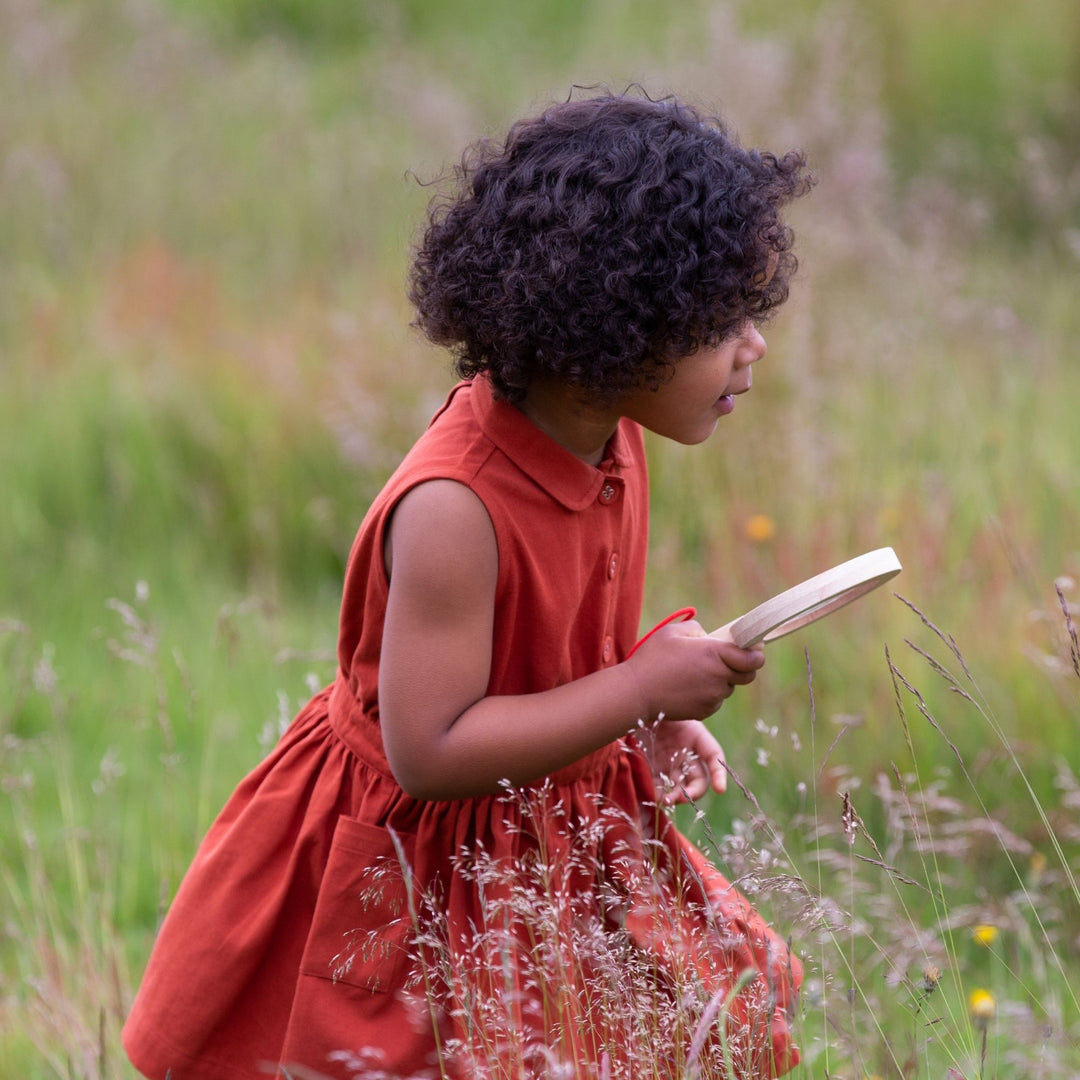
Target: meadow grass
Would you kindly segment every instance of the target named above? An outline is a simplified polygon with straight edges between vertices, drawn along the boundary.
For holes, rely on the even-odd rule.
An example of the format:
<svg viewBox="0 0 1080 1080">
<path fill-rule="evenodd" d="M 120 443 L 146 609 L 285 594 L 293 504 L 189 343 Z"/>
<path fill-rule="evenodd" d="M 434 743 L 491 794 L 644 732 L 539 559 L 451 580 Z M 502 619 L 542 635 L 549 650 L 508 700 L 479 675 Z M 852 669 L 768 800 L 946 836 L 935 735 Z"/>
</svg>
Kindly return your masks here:
<svg viewBox="0 0 1080 1080">
<path fill-rule="evenodd" d="M 1075 955 L 1080 923 L 1076 874 L 1080 777 L 1065 756 L 1056 758 L 1049 793 L 1042 796 L 952 636 L 906 605 L 909 642 L 878 661 L 908 753 L 876 773 L 860 764 L 860 719 L 826 714 L 807 649 L 798 723 L 756 721 L 735 764 L 725 822 L 708 806 L 679 808 L 683 826 L 793 945 L 806 966 L 806 981 L 795 1024 L 804 1059 L 794 1076 L 1067 1077 L 1080 1065 L 1080 1024 Z M 108 656 L 125 729 L 99 756 L 84 759 L 72 723 L 80 709 L 52 651 L 36 647 L 28 628 L 9 622 L 2 641 L 20 699 L 5 711 L 4 836 L 4 1075 L 126 1076 L 117 1036 L 153 928 L 200 833 L 242 764 L 266 747 L 327 670 L 327 658 L 281 655 L 274 703 L 265 683 L 250 696 L 262 702 L 261 729 L 239 740 L 220 704 L 196 700 L 192 683 L 231 678 L 267 659 L 266 611 L 222 611 L 222 619 L 238 621 L 199 664 L 200 677 L 176 678 L 181 656 L 155 628 L 153 597 L 142 587 L 130 602 L 112 602 L 100 651 Z M 707 1059 L 689 1053 L 710 1001 L 695 980 L 678 984 L 678 1009 L 649 983 L 649 959 L 635 963 L 632 946 L 594 930 L 559 946 L 560 916 L 542 861 L 508 869 L 537 947 L 520 977 L 556 989 L 568 956 L 605 976 L 594 985 L 593 1014 L 610 1018 L 604 1030 L 636 1041 L 638 1075 L 664 1075 L 656 1046 L 683 1047 L 678 1075 L 728 1077 L 731 1059 L 715 1046 Z M 435 984 L 456 971 L 455 1004 L 473 1020 L 464 1043 L 447 1049 L 470 1054 L 476 1076 L 507 1077 L 545 1050 L 543 1076 L 585 1076 L 551 1048 L 531 1045 L 500 988 L 508 945 L 490 937 L 502 923 L 507 867 L 479 868 L 494 898 L 489 931 L 472 946 L 494 966 L 460 965 L 460 942 L 451 950 L 430 910 L 416 920 Z M 1059 608 L 1059 636 L 1044 675 L 1046 696 L 1080 687 L 1073 604 Z M 956 704 L 936 716 L 926 703 L 932 683 L 944 683 Z M 954 742 L 969 724 L 981 732 L 981 750 L 969 757 Z M 34 734 L 16 735 L 14 717 L 35 716 Z M 934 765 L 943 747 L 949 765 Z"/>
<path fill-rule="evenodd" d="M 714 721 L 742 790 L 679 815 L 795 942 L 811 966 L 799 1020 L 805 1076 L 1068 1076 L 1076 1073 L 1079 960 L 1075 628 L 1080 531 L 1076 271 L 1078 185 L 1069 88 L 1074 9 L 1045 1 L 1019 34 L 1014 9 L 907 4 L 869 6 L 874 18 L 823 5 L 541 5 L 529 55 L 507 48 L 511 6 L 468 4 L 452 26 L 445 5 L 401 4 L 395 22 L 342 27 L 331 5 L 0 1 L 0 567 L 1 887 L 0 1077 L 129 1077 L 116 1036 L 162 909 L 220 803 L 314 686 L 332 677 L 338 587 L 352 534 L 370 498 L 450 384 L 446 362 L 409 332 L 404 287 L 407 246 L 434 179 L 465 143 L 576 82 L 671 88 L 732 115 L 746 140 L 806 147 L 821 184 L 795 215 L 802 269 L 746 403 L 705 448 L 650 443 L 654 511 L 647 619 L 692 602 L 716 626 L 791 583 L 868 548 L 892 544 L 906 566 L 895 588 L 914 608 L 884 592 L 771 649 L 765 674 Z M 978 103 L 987 68 L 1008 73 L 1009 115 L 994 124 L 995 95 L 966 140 L 953 129 Z M 940 70 L 931 61 L 959 31 L 977 29 L 973 63 Z"/>
</svg>

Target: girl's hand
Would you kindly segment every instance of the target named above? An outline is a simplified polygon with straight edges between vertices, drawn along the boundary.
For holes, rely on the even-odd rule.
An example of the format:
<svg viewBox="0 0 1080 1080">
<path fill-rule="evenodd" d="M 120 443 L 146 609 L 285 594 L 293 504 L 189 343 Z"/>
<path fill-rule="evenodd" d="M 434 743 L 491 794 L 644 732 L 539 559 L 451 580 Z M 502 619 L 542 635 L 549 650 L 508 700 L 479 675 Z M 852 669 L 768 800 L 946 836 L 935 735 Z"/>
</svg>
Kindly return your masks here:
<svg viewBox="0 0 1080 1080">
<path fill-rule="evenodd" d="M 701 721 L 696 720 L 661 721 L 638 735 L 651 766 L 657 790 L 666 805 L 700 799 L 710 788 L 718 793 L 726 791 L 726 775 L 725 758 L 721 745 Z"/>
<path fill-rule="evenodd" d="M 643 718 L 648 723 L 662 717 L 668 722 L 705 718 L 716 712 L 737 686 L 751 683 L 764 663 L 764 652 L 762 648 L 741 649 L 729 639 L 708 635 L 697 621 L 669 623 L 650 636 L 624 664 L 636 681 L 644 705 Z"/>
</svg>

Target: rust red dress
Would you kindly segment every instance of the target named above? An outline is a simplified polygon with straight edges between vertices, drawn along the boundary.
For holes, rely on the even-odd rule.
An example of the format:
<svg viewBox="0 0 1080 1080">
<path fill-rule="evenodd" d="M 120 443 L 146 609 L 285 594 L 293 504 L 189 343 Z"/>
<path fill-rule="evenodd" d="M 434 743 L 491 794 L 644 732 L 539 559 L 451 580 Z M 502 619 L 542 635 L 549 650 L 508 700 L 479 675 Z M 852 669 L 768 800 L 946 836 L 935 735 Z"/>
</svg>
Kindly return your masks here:
<svg viewBox="0 0 1080 1080">
<path fill-rule="evenodd" d="M 499 559 L 489 695 L 539 692 L 624 660 L 639 632 L 647 542 L 647 480 L 641 429 L 622 420 L 599 467 L 588 466 L 542 434 L 517 410 L 495 399 L 483 378 L 458 385 L 372 505 L 359 531 L 348 566 L 341 609 L 338 678 L 304 708 L 270 755 L 239 785 L 200 847 L 162 926 L 124 1031 L 124 1045 L 135 1067 L 154 1080 L 232 1080 L 276 1075 L 298 1077 L 547 1075 L 554 1059 L 576 1063 L 576 1076 L 634 1076 L 645 1046 L 652 1076 L 687 1052 L 720 1054 L 716 1037 L 701 1038 L 715 1014 L 742 1077 L 779 1075 L 797 1062 L 786 1019 L 802 974 L 780 938 L 656 807 L 652 774 L 635 737 L 620 740 L 525 790 L 452 801 L 419 801 L 404 794 L 387 765 L 379 727 L 378 662 L 388 586 L 380 551 L 389 514 L 408 489 L 431 478 L 453 478 L 477 492 L 494 523 Z M 663 1006 L 689 997 L 698 1003 L 680 1010 Z"/>
</svg>

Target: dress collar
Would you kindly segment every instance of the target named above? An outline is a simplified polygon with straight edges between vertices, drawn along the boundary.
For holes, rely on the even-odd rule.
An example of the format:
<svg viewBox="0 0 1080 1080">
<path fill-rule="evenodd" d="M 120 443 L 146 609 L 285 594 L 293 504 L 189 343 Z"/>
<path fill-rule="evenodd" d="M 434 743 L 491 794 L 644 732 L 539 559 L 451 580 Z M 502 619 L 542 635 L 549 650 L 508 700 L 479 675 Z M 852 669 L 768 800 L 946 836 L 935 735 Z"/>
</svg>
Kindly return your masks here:
<svg viewBox="0 0 1080 1080">
<path fill-rule="evenodd" d="M 628 428 L 635 426 L 633 421 L 622 418 L 606 448 L 603 460 L 595 467 L 583 461 L 539 429 L 519 410 L 505 401 L 495 398 L 490 381 L 486 376 L 477 376 L 470 383 L 470 397 L 475 417 L 485 435 L 523 472 L 569 510 L 582 510 L 596 499 L 605 480 L 634 467 Z"/>
</svg>

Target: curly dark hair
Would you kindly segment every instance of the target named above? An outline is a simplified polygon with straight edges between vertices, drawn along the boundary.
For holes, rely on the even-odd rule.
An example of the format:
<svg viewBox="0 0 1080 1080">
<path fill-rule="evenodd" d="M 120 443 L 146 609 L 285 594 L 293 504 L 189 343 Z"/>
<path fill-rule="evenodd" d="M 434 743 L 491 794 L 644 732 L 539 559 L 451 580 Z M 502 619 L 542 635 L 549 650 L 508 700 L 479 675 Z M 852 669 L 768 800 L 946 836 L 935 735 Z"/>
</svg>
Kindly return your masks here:
<svg viewBox="0 0 1080 1080">
<path fill-rule="evenodd" d="M 595 400 L 611 401 L 640 385 L 659 385 L 679 358 L 718 344 L 750 320 L 760 321 L 787 298 L 789 281 L 796 268 L 791 230 L 781 221 L 780 209 L 811 186 L 803 153 L 794 150 L 782 156 L 742 148 L 722 123 L 675 99 L 605 93 L 552 106 L 540 116 L 515 123 L 502 144 L 483 139 L 468 150 L 457 169 L 458 189 L 433 200 L 412 269 L 409 295 L 417 310 L 416 324 L 435 343 L 451 347 L 460 377 L 488 372 L 497 394 L 510 401 L 522 400 L 532 380 L 540 375 L 557 376 Z"/>
</svg>

